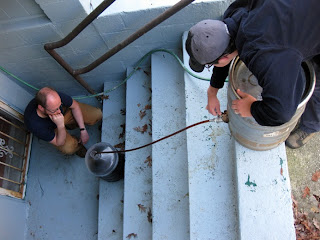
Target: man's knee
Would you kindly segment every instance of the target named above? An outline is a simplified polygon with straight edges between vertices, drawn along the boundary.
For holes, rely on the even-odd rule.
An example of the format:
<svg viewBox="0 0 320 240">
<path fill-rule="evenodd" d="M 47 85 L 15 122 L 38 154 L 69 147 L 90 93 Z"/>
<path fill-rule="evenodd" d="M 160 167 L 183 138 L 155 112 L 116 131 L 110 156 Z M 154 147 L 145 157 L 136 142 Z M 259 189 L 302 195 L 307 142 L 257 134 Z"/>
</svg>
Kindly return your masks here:
<svg viewBox="0 0 320 240">
<path fill-rule="evenodd" d="M 90 121 L 86 124 L 90 125 L 93 125 L 100 121 L 101 121 L 102 117 L 102 112 L 100 108 L 95 108 L 91 114 L 93 114 L 90 117 Z"/>
<path fill-rule="evenodd" d="M 75 153 L 78 149 L 79 147 L 78 140 L 74 137 L 71 136 L 66 138 L 66 141 L 64 145 L 57 147 L 58 150 L 67 155 L 71 155 Z"/>
<path fill-rule="evenodd" d="M 89 125 L 93 125 L 100 121 L 102 118 L 102 112 L 100 108 L 94 107 L 90 105 L 81 103 L 79 103 L 83 116 L 83 117 L 85 124 Z"/>
</svg>

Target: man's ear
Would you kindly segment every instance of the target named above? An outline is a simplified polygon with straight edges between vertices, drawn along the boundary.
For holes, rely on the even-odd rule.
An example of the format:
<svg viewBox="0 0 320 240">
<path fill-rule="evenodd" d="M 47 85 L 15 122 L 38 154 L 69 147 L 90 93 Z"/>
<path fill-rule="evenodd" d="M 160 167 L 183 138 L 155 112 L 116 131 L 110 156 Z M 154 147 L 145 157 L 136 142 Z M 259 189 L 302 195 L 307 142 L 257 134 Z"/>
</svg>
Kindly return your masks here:
<svg viewBox="0 0 320 240">
<path fill-rule="evenodd" d="M 38 105 L 38 109 L 43 112 L 45 111 L 45 108 L 39 104 Z"/>
</svg>

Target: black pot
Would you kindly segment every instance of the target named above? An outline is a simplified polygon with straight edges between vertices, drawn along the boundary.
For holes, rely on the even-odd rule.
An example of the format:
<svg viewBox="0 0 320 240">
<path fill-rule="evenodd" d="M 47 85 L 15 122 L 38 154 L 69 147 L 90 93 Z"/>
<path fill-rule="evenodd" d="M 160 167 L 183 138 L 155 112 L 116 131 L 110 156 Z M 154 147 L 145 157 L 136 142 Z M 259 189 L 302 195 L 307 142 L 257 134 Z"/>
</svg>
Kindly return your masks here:
<svg viewBox="0 0 320 240">
<path fill-rule="evenodd" d="M 124 154 L 116 152 L 114 153 L 100 153 L 102 152 L 113 151 L 117 151 L 113 146 L 107 143 L 102 142 L 95 144 L 91 147 L 88 150 L 85 157 L 85 160 L 88 170 L 96 176 L 100 178 L 109 182 L 114 182 L 119 180 L 124 177 L 124 165 L 125 163 Z"/>
</svg>

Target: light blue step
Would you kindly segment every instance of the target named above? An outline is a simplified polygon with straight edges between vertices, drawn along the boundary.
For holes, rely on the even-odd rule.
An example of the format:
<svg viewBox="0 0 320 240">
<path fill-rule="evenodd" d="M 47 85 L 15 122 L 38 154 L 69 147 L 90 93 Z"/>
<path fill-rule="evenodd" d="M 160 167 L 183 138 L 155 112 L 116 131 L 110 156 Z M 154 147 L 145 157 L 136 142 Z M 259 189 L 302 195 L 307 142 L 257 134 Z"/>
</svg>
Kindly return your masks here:
<svg viewBox="0 0 320 240">
<path fill-rule="evenodd" d="M 192 128 L 187 131 L 189 178 L 190 219 L 190 239 L 215 239 L 224 240 L 238 239 L 237 203 L 235 181 L 235 175 L 232 140 L 227 123 L 213 123 L 209 122 Z M 213 118 L 205 108 L 207 104 L 207 90 L 210 82 L 197 79 L 185 72 L 186 116 L 187 126 L 204 120 Z M 220 101 L 222 111 L 227 109 L 227 93 L 226 88 L 220 90 L 218 94 Z M 212 72 L 205 69 L 201 74 L 197 73 L 203 77 L 210 78 Z M 188 63 L 189 57 L 184 48 L 184 63 L 186 67 L 190 69 Z M 184 43 L 187 35 L 184 33 L 182 42 Z"/>
<path fill-rule="evenodd" d="M 138 239 L 151 239 L 151 233 L 152 227 L 151 218 L 147 215 L 152 213 L 152 198 L 151 194 L 152 178 L 152 169 L 146 161 L 148 157 L 152 157 L 151 146 L 142 149 L 125 153 L 125 160 L 124 196 L 123 235 L 123 239 L 128 239 L 136 235 Z M 139 69 L 127 82 L 126 95 L 126 149 L 132 149 L 146 144 L 152 141 L 151 132 L 151 97 L 150 74 L 150 70 Z M 141 130 L 146 124 L 147 128 L 144 133 L 137 131 L 139 127 Z M 128 69 L 128 75 L 133 69 Z M 141 116 L 145 111 L 145 116 Z"/>
<path fill-rule="evenodd" d="M 123 195 L 124 187 L 123 180 L 116 182 L 108 182 L 101 179 L 99 186 L 99 197 L 98 230 L 98 240 L 121 240 L 123 235 L 123 222 L 122 218 L 123 212 Z M 111 92 L 106 94 L 109 98 L 103 100 L 103 119 L 102 126 L 101 141 L 109 143 L 113 146 L 124 142 L 124 136 L 120 135 L 123 133 L 123 129 L 121 125 L 125 123 L 125 117 L 122 113 L 125 108 L 125 84 Z M 121 83 L 119 82 L 106 82 L 104 85 L 104 91 L 111 89 Z"/>
<path fill-rule="evenodd" d="M 226 124 L 218 125 L 213 124 L 211 129 L 202 127 L 188 131 L 188 142 L 189 167 L 190 211 L 191 239 L 238 239 L 242 240 L 255 239 L 264 240 L 275 239 L 295 239 L 295 234 L 290 185 L 286 154 L 284 144 L 267 151 L 254 151 L 242 146 L 231 136 Z M 186 74 L 186 88 L 187 125 L 191 118 L 195 121 L 199 121 L 201 117 L 209 117 L 205 108 L 207 101 L 206 93 L 209 83 L 202 83 Z M 218 91 L 222 111 L 227 108 L 227 85 Z M 189 58 L 184 48 L 184 63 L 188 67 Z M 203 74 L 209 79 L 211 74 L 204 70 Z M 205 151 L 211 151 L 211 157 L 207 159 Z M 183 34 L 183 43 L 186 39 L 187 33 Z M 200 225 L 198 219 L 205 219 L 208 221 L 202 221 Z M 200 148 L 207 143 L 206 149 Z M 209 136 L 205 140 L 203 135 Z M 198 109 L 193 115 L 194 109 Z M 212 143 L 208 144 L 211 139 Z"/>
<path fill-rule="evenodd" d="M 152 145 L 152 176 L 153 180 L 152 184 L 153 200 L 153 232 L 152 239 L 157 240 L 170 239 L 174 240 L 181 239 L 189 239 L 189 210 L 187 157 L 186 138 L 186 131 Z M 153 54 L 151 59 L 152 73 L 152 123 L 153 129 L 152 140 L 154 141 L 173 133 L 185 127 L 185 111 L 183 71 L 179 64 L 171 55 L 162 52 Z"/>
<path fill-rule="evenodd" d="M 237 172 L 237 181 L 239 209 L 240 237 L 238 238 L 244 240 L 248 239 L 271 240 L 276 240 L 281 239 L 292 240 L 296 239 L 292 206 L 291 191 L 285 147 L 284 143 L 273 149 L 261 152 L 248 149 L 235 141 L 234 143 L 235 149 L 235 160 Z"/>
</svg>

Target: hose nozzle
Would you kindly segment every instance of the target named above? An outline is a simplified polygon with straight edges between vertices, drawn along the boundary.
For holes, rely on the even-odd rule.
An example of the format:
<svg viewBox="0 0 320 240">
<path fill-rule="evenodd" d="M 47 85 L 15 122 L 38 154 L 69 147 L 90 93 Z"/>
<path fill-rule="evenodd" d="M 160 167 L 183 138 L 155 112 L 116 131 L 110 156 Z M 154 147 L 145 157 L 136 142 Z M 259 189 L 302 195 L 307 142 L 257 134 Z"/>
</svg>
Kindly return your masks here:
<svg viewBox="0 0 320 240">
<path fill-rule="evenodd" d="M 209 120 L 210 122 L 214 122 L 218 123 L 223 122 L 228 123 L 229 121 L 228 113 L 226 109 L 221 115 L 219 115 L 215 118 Z"/>
</svg>

